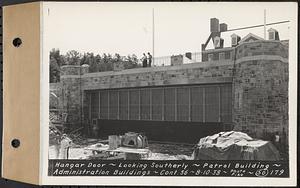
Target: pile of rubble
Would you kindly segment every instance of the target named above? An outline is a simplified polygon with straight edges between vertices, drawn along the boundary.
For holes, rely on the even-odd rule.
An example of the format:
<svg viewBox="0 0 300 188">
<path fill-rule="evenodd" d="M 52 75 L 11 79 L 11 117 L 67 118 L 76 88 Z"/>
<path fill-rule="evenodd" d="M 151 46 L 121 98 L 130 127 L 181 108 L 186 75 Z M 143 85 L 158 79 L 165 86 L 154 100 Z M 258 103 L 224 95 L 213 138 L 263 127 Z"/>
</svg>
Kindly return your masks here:
<svg viewBox="0 0 300 188">
<path fill-rule="evenodd" d="M 193 160 L 262 160 L 275 161 L 280 159 L 279 153 L 278 151 L 271 142 L 262 140 L 254 139 L 244 133 L 240 132 L 231 131 L 229 132 L 221 132 L 214 135 L 201 138 L 194 151 L 192 157 Z"/>
</svg>

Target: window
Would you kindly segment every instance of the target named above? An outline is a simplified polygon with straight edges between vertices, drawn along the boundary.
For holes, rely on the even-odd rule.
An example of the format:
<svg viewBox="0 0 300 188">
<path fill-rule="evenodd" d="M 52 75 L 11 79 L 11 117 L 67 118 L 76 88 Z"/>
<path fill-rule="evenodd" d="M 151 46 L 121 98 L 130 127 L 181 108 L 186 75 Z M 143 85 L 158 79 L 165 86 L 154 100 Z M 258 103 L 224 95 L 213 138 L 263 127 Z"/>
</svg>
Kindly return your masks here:
<svg viewBox="0 0 300 188">
<path fill-rule="evenodd" d="M 220 39 L 221 41 L 220 37 L 215 37 L 214 42 L 214 46 L 215 48 L 219 48 L 221 46 L 220 43 Z"/>
<path fill-rule="evenodd" d="M 270 31 L 269 34 L 269 40 L 275 40 L 275 32 L 274 31 Z"/>
<path fill-rule="evenodd" d="M 225 58 L 225 54 L 226 53 L 222 52 L 220 53 L 219 54 L 219 60 L 224 60 Z"/>
<path fill-rule="evenodd" d="M 92 119 L 92 123 L 93 125 L 97 125 L 97 119 Z"/>
<path fill-rule="evenodd" d="M 213 54 L 208 54 L 208 61 L 213 61 Z"/>
<path fill-rule="evenodd" d="M 233 41 L 231 41 L 232 45 L 232 46 L 237 45 L 237 37 L 235 36 L 233 36 L 231 40 Z"/>
</svg>

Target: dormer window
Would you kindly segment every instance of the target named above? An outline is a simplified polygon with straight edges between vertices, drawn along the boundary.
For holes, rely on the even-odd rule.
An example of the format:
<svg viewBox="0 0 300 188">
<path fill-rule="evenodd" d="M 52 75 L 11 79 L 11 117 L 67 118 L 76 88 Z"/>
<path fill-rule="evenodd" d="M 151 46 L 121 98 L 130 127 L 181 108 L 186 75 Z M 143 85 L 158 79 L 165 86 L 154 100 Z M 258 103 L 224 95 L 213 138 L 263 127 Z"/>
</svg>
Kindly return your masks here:
<svg viewBox="0 0 300 188">
<path fill-rule="evenodd" d="M 232 37 L 232 43 L 231 41 L 232 45 L 237 45 L 237 37 Z"/>
<path fill-rule="evenodd" d="M 216 36 L 213 41 L 215 49 L 222 48 L 223 48 L 224 41 L 225 40 L 221 38 L 217 36 Z"/>
<path fill-rule="evenodd" d="M 214 38 L 214 47 L 216 48 L 220 47 L 220 36 L 219 38 L 218 36 Z"/>
<path fill-rule="evenodd" d="M 268 36 L 269 40 L 279 40 L 279 36 L 278 31 L 272 28 L 271 27 L 268 31 Z"/>
<path fill-rule="evenodd" d="M 275 40 L 275 32 L 269 32 L 269 40 Z"/>
<path fill-rule="evenodd" d="M 232 47 L 237 46 L 241 38 L 237 35 L 236 34 L 232 34 L 231 37 L 231 45 Z"/>
</svg>

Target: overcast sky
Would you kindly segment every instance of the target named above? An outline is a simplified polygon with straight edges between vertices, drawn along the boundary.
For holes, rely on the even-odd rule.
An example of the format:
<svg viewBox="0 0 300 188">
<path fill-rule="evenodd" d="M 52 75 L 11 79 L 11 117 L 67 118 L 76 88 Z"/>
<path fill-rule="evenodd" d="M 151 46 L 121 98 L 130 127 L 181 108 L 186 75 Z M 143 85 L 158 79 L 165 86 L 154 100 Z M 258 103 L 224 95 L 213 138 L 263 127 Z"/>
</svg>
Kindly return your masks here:
<svg viewBox="0 0 300 188">
<path fill-rule="evenodd" d="M 63 53 L 70 50 L 77 50 L 81 52 L 108 53 L 118 53 L 122 55 L 135 54 L 140 57 L 143 52 L 152 52 L 152 11 L 154 8 L 155 36 L 155 56 L 167 56 L 189 52 L 201 52 L 201 43 L 205 43 L 210 33 L 210 18 L 218 18 L 221 23 L 228 23 L 228 29 L 263 24 L 264 18 L 264 8 L 267 12 L 267 23 L 289 20 L 291 19 L 290 11 L 292 3 L 282 3 L 278 2 L 268 3 L 251 2 L 247 3 L 142 3 L 110 3 L 88 2 L 83 3 L 73 2 L 46 2 L 44 8 L 44 25 L 45 35 L 48 45 L 52 48 L 58 48 Z M 290 24 L 282 24 L 267 27 L 267 29 L 271 27 L 277 29 L 280 35 L 280 39 L 289 39 L 289 30 Z M 263 38 L 263 27 L 259 28 L 239 31 L 234 32 L 242 37 L 244 37 L 250 32 Z M 225 46 L 230 46 L 230 36 L 233 32 L 227 32 L 221 35 L 225 40 Z"/>
</svg>

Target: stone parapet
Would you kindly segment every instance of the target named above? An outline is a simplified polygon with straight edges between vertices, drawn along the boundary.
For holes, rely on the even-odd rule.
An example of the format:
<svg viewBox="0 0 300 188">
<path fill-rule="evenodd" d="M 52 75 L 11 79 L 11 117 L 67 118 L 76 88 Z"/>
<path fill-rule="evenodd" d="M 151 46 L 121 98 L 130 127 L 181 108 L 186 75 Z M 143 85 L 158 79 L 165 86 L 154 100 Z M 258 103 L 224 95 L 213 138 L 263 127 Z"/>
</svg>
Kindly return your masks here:
<svg viewBox="0 0 300 188">
<path fill-rule="evenodd" d="M 61 66 L 61 76 L 70 75 L 80 75 L 88 73 L 89 67 L 90 66 L 85 64 L 80 66 L 78 65 L 67 65 Z"/>
<path fill-rule="evenodd" d="M 262 40 L 258 40 L 260 41 L 245 42 L 237 46 L 236 53 L 236 59 L 239 59 L 243 57 L 247 57 L 263 55 L 277 56 L 281 56 L 283 58 L 288 58 L 288 50 L 285 45 L 280 42 L 282 41 L 276 41 Z"/>
<path fill-rule="evenodd" d="M 144 68 L 137 69 L 127 70 L 116 72 L 112 72 L 94 73 L 86 74 L 82 76 L 82 84 L 84 90 L 105 89 L 118 88 L 141 87 L 160 86 L 178 85 L 201 84 L 225 83 L 232 82 L 233 65 L 232 61 L 225 61 L 219 64 L 215 63 L 197 63 L 185 65 L 164 67 Z"/>
</svg>

